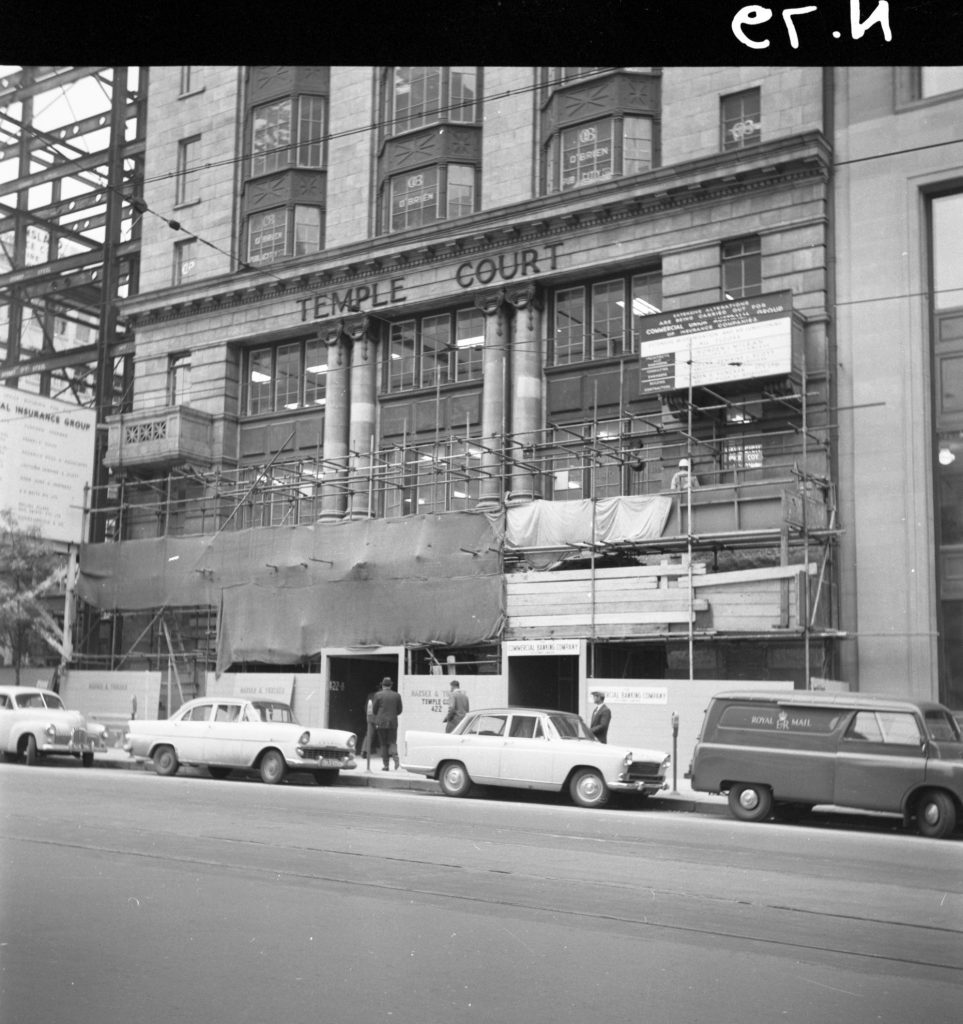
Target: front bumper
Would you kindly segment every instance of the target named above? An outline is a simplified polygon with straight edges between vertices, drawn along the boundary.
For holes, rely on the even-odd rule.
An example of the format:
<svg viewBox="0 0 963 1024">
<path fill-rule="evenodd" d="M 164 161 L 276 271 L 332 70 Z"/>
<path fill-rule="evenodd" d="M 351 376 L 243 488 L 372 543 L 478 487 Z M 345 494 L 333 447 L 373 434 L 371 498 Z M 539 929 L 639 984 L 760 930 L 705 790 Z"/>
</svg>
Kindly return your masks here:
<svg viewBox="0 0 963 1024">
<path fill-rule="evenodd" d="M 335 751 L 306 747 L 296 747 L 297 761 L 291 762 L 290 767 L 308 770 L 352 770 L 358 767 L 353 753 L 342 751 Z"/>
<path fill-rule="evenodd" d="M 663 790 L 668 788 L 668 782 L 664 780 L 636 780 L 626 781 L 621 780 L 608 783 L 610 789 L 614 791 L 629 792 L 633 792 L 647 796 L 655 794 Z"/>
<path fill-rule="evenodd" d="M 38 743 L 38 750 L 45 755 L 68 755 L 73 756 L 93 752 L 95 748 L 95 739 L 84 730 L 76 729 L 69 733 L 44 734 L 42 742 Z"/>
</svg>

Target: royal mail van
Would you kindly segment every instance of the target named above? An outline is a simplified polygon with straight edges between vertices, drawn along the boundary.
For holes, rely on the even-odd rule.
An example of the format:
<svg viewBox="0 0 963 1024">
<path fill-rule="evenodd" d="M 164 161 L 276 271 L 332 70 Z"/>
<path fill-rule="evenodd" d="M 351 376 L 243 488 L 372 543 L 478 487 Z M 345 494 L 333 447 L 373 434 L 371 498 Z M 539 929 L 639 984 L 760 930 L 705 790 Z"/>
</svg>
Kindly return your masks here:
<svg viewBox="0 0 963 1024">
<path fill-rule="evenodd" d="M 767 694 L 735 692 L 715 694 L 708 706 L 687 776 L 694 790 L 727 794 L 730 813 L 742 821 L 760 821 L 772 816 L 786 816 L 819 805 L 901 814 L 907 826 L 914 822 L 922 835 L 939 838 L 950 834 L 963 819 L 963 741 L 952 712 L 938 703 L 853 694 L 800 691 Z"/>
</svg>

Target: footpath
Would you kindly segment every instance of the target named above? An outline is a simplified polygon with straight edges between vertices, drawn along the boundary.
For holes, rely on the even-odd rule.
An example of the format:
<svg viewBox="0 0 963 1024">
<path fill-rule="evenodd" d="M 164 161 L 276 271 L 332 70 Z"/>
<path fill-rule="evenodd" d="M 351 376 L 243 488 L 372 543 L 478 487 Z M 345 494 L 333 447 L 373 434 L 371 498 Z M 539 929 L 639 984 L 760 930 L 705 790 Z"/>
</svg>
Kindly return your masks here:
<svg viewBox="0 0 963 1024">
<path fill-rule="evenodd" d="M 370 771 L 364 759 L 358 759 L 358 768 L 341 772 L 337 785 L 342 786 L 358 786 L 435 793 L 442 791 L 436 781 L 406 771 L 402 768 L 383 771 L 379 760 L 372 760 Z M 670 772 L 667 789 L 647 799 L 646 805 L 660 810 L 717 814 L 728 814 L 726 797 L 693 791 L 681 774 L 674 781 Z M 94 767 L 127 770 L 153 770 L 149 762 L 133 758 L 123 749 L 110 747 L 95 752 Z M 204 775 L 201 769 L 182 769 L 182 771 Z"/>
</svg>

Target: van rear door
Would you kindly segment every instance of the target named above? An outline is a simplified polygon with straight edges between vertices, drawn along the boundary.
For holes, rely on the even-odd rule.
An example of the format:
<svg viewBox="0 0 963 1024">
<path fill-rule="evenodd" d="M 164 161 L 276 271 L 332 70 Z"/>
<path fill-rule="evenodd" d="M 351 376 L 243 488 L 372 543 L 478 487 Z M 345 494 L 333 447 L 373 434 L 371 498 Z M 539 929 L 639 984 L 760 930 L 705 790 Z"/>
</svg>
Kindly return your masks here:
<svg viewBox="0 0 963 1024">
<path fill-rule="evenodd" d="M 924 781 L 926 768 L 922 730 L 917 715 L 908 711 L 858 710 L 840 740 L 837 756 L 834 803 L 840 806 L 900 813 L 905 795 Z"/>
</svg>

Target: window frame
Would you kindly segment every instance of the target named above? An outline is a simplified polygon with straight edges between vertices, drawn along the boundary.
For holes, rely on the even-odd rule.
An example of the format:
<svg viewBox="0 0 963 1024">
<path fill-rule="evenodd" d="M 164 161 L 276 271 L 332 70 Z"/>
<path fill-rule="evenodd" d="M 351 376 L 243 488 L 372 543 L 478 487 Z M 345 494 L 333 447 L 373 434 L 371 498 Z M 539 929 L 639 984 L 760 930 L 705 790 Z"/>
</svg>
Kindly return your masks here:
<svg viewBox="0 0 963 1024">
<path fill-rule="evenodd" d="M 191 393 L 191 354 L 188 350 L 169 354 L 168 361 L 167 384 L 167 405 L 171 407 L 189 404 Z"/>
<path fill-rule="evenodd" d="M 314 93 L 297 93 L 252 106 L 250 112 L 250 159 L 249 178 L 256 178 L 297 168 L 320 170 L 326 167 L 326 153 L 328 110 L 328 98 Z M 286 107 L 286 119 L 278 118 L 274 124 L 266 123 L 260 128 L 257 123 L 259 113 L 270 110 L 283 111 Z M 265 137 L 272 131 L 280 131 L 283 125 L 286 130 L 286 141 L 273 145 L 264 145 Z M 315 105 L 320 108 L 320 116 L 307 116 L 305 109 Z M 316 160 L 305 158 L 305 153 L 317 151 Z"/>
<path fill-rule="evenodd" d="M 479 196 L 477 167 L 472 164 L 449 162 L 429 165 L 388 176 L 382 188 L 382 217 L 386 233 L 391 234 L 430 226 L 442 221 L 447 221 L 470 215 L 476 211 Z M 406 196 L 421 190 L 423 199 L 430 189 L 432 203 L 422 202 L 417 208 L 421 216 L 410 216 L 408 212 L 416 209 L 415 203 L 407 205 L 401 224 L 395 212 L 396 203 Z M 452 200 L 451 172 L 456 169 L 470 176 L 470 183 L 463 181 L 454 183 L 458 190 L 470 189 L 470 198 L 457 200 L 457 204 Z M 397 191 L 396 186 L 403 181 L 408 188 L 407 192 Z M 433 183 L 427 183 L 422 179 L 429 174 L 433 176 Z M 433 211 L 426 216 L 428 210 Z"/>
<path fill-rule="evenodd" d="M 195 276 L 198 262 L 198 254 L 199 246 L 197 237 L 192 237 L 174 243 L 173 285 L 177 286 L 183 284 L 189 279 Z M 192 264 L 190 268 L 185 271 L 184 266 L 188 263 Z"/>
<path fill-rule="evenodd" d="M 479 118 L 481 75 L 478 66 L 391 66 L 386 69 L 385 77 L 384 120 L 384 136 L 390 138 L 439 123 L 477 124 Z M 431 91 L 433 80 L 437 82 L 435 96 L 425 96 L 419 101 L 411 99 L 404 114 L 399 114 L 399 87 L 404 84 L 412 96 L 416 87 L 423 92 Z M 473 79 L 473 95 L 467 100 L 461 97 L 469 72 Z M 405 81 L 399 81 L 399 71 L 423 71 L 419 76 L 408 75 Z M 454 99 L 457 92 L 460 99 Z"/>
<path fill-rule="evenodd" d="M 255 267 L 274 264 L 279 261 L 317 254 L 323 250 L 325 219 L 323 206 L 297 203 L 263 210 L 252 211 L 247 214 L 245 228 L 246 262 Z M 265 218 L 281 216 L 281 224 L 273 226 L 273 234 L 280 237 L 272 248 L 262 245 L 256 255 L 252 253 L 252 238 L 255 233 L 255 225 L 263 222 Z M 307 226 L 314 232 L 317 249 L 306 248 L 298 239 L 299 228 L 305 226 L 305 212 L 316 215 L 317 224 Z M 268 224 L 259 229 L 263 232 L 268 231 Z"/>
<path fill-rule="evenodd" d="M 174 208 L 200 203 L 200 168 L 195 163 L 200 147 L 201 135 L 197 134 L 178 141 Z"/>
<path fill-rule="evenodd" d="M 480 381 L 483 373 L 484 314 L 474 307 L 459 307 L 394 321 L 389 325 L 381 389 L 383 395 L 439 388 L 444 385 L 463 384 Z M 440 348 L 431 342 L 444 335 L 448 341 Z M 480 327 L 480 333 L 468 333 L 472 324 L 476 332 Z M 441 331 L 442 321 L 447 321 L 447 329 Z M 471 344 L 458 344 L 469 340 Z"/>
<path fill-rule="evenodd" d="M 762 141 L 761 103 L 761 89 L 756 86 L 720 97 L 720 147 L 722 152 L 730 152 L 759 145 Z M 747 132 L 744 127 L 747 123 L 751 126 Z M 756 120 L 752 120 L 753 110 Z"/>
<path fill-rule="evenodd" d="M 761 236 L 757 235 L 748 235 L 725 240 L 720 243 L 720 290 L 723 301 L 739 299 L 763 294 L 763 277 Z M 734 284 L 734 268 L 738 268 L 738 284 Z M 750 279 L 754 277 L 759 278 L 754 282 Z M 747 248 L 750 244 L 755 248 Z"/>
<path fill-rule="evenodd" d="M 280 340 L 271 344 L 246 348 L 242 362 L 242 383 L 241 418 L 246 419 L 262 416 L 317 410 L 326 404 L 326 390 L 328 367 L 324 343 L 317 337 L 307 336 Z M 285 353 L 295 355 L 296 370 L 292 375 L 289 369 L 286 386 L 282 387 L 282 370 L 281 361 Z M 255 381 L 252 376 L 257 371 L 267 379 Z M 324 357 L 324 362 L 317 362 L 319 355 Z"/>
</svg>

